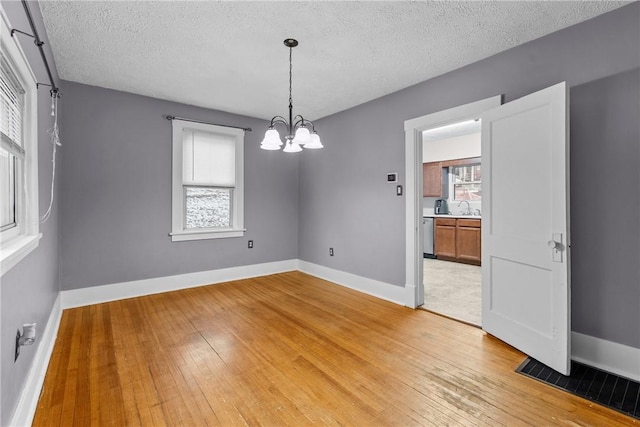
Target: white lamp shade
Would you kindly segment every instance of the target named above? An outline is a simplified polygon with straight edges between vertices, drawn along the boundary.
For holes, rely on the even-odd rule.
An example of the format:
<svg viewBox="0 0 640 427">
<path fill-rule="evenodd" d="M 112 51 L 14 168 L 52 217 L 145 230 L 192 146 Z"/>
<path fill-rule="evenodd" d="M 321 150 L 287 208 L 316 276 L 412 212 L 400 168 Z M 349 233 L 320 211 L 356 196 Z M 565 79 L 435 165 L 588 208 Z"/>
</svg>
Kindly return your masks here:
<svg viewBox="0 0 640 427">
<path fill-rule="evenodd" d="M 285 147 L 283 151 L 289 153 L 293 153 L 302 151 L 302 149 L 298 143 L 296 143 L 295 138 L 293 141 L 289 140 L 285 143 Z"/>
<path fill-rule="evenodd" d="M 282 140 L 281 142 L 280 136 L 278 132 L 275 128 L 269 128 L 266 132 L 263 140 L 261 143 L 261 148 L 265 150 L 279 150 L 282 145 Z"/>
<path fill-rule="evenodd" d="M 320 138 L 318 134 L 314 132 L 314 133 L 310 135 L 310 140 L 305 146 L 305 148 L 310 149 L 318 149 L 323 148 Z"/>
<path fill-rule="evenodd" d="M 293 140 L 293 142 L 299 145 L 303 145 L 308 143 L 309 141 L 310 143 L 310 133 L 307 127 L 305 126 L 300 126 L 296 131 L 295 136 Z"/>
</svg>

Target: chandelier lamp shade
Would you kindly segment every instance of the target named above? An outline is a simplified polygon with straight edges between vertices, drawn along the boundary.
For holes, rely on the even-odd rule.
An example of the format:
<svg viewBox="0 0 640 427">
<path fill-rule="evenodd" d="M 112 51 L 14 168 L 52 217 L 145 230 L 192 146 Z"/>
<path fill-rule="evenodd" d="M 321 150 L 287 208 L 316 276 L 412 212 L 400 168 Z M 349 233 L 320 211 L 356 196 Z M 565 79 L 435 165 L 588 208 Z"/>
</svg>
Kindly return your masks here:
<svg viewBox="0 0 640 427">
<path fill-rule="evenodd" d="M 288 120 L 281 116 L 274 116 L 262 142 L 260 148 L 267 150 L 277 150 L 281 149 L 283 142 L 276 126 L 284 126 L 286 133 L 283 151 L 288 153 L 301 152 L 303 147 L 306 149 L 316 149 L 323 148 L 320 138 L 316 131 L 312 122 L 299 115 L 293 116 L 292 87 L 292 49 L 298 45 L 298 41 L 292 38 L 284 39 L 284 45 L 289 48 L 289 116 Z"/>
</svg>

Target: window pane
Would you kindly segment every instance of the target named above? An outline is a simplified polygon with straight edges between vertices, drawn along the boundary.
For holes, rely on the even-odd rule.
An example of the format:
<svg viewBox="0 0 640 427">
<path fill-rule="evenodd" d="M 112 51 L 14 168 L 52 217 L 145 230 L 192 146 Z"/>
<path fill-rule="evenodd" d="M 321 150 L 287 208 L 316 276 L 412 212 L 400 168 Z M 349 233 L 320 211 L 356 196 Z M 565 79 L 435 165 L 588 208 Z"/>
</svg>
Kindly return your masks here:
<svg viewBox="0 0 640 427">
<path fill-rule="evenodd" d="M 453 188 L 454 193 L 453 195 L 454 201 L 460 201 L 464 200 L 471 201 L 481 201 L 481 182 L 482 176 L 481 169 L 481 165 L 477 164 L 478 165 L 460 166 L 455 166 L 451 168 Z"/>
<path fill-rule="evenodd" d="M 479 183 L 474 183 L 470 184 L 454 184 L 454 200 L 463 201 L 461 200 L 473 201 L 477 201 L 481 200 L 481 187 Z"/>
<path fill-rule="evenodd" d="M 15 184 L 16 158 L 5 150 L 0 149 L 0 226 L 2 230 L 15 226 Z"/>
<path fill-rule="evenodd" d="M 184 186 L 185 202 L 185 229 L 218 228 L 227 228 L 231 226 L 231 189 L 204 187 L 190 187 Z"/>
</svg>

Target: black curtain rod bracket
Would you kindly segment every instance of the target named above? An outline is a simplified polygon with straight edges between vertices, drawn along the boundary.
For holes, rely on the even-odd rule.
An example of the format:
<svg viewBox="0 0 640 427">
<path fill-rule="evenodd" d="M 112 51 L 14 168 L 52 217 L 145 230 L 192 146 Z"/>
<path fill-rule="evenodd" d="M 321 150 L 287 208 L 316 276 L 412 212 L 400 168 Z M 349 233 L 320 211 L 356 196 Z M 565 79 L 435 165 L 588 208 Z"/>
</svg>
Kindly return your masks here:
<svg viewBox="0 0 640 427">
<path fill-rule="evenodd" d="M 213 125 L 217 126 L 233 128 L 239 129 L 243 130 L 247 132 L 251 132 L 252 130 L 251 128 L 238 126 L 219 124 L 213 123 L 197 120 L 180 117 L 175 116 L 171 115 L 163 115 L 164 118 L 170 121 L 175 120 L 180 120 L 192 122 L 196 123 Z"/>
<path fill-rule="evenodd" d="M 60 98 L 59 89 L 55 84 L 43 47 L 44 44 L 39 37 L 35 24 L 26 0 L 22 0 L 22 4 L 23 6 L 32 31 L 32 34 L 16 29 L 11 29 L 11 38 L 16 33 L 22 34 L 34 38 L 34 43 L 39 49 L 50 83 L 51 84 L 40 83 L 36 83 L 37 89 L 41 85 L 45 85 L 52 88 L 50 92 L 52 97 Z"/>
<path fill-rule="evenodd" d="M 41 85 L 42 86 L 52 87 L 52 90 L 51 88 L 50 93 L 51 97 L 57 98 L 61 98 L 61 95 L 58 88 L 53 88 L 50 84 L 37 82 L 36 84 L 36 88 L 39 89 Z"/>
<path fill-rule="evenodd" d="M 27 36 L 35 39 L 35 36 L 29 33 L 16 29 L 12 29 L 10 34 L 12 38 L 16 32 Z M 38 45 L 37 44 L 37 40 L 34 40 L 34 44 Z"/>
</svg>

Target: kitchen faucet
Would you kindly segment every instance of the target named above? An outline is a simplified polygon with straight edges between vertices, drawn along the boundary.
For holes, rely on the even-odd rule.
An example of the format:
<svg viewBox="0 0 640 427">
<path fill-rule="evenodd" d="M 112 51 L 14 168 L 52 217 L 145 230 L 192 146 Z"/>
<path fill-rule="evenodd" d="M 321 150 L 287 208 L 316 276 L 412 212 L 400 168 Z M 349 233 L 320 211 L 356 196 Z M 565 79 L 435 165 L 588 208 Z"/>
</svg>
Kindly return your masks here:
<svg viewBox="0 0 640 427">
<path fill-rule="evenodd" d="M 463 203 L 467 203 L 467 208 L 465 214 L 466 215 L 471 215 L 470 202 L 466 200 L 463 200 L 459 202 L 458 206 L 459 208 L 462 204 Z"/>
</svg>

